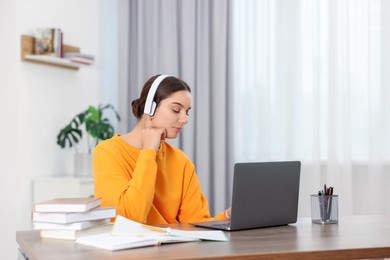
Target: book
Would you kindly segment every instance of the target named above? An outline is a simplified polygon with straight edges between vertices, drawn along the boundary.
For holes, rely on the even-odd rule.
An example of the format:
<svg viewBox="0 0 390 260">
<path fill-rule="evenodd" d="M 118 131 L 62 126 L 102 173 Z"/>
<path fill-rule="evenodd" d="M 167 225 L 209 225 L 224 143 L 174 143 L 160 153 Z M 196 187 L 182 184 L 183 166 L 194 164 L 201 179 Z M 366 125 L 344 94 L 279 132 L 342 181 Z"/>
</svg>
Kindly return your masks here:
<svg viewBox="0 0 390 260">
<path fill-rule="evenodd" d="M 65 57 L 63 58 L 67 58 L 69 59 L 74 57 L 78 57 L 86 59 L 94 61 L 93 60 L 96 58 L 92 55 L 86 54 L 85 53 L 75 52 L 65 52 L 63 56 Z"/>
<path fill-rule="evenodd" d="M 100 206 L 85 212 L 38 212 L 34 211 L 32 215 L 32 220 L 35 222 L 45 222 L 63 224 L 67 224 L 77 222 L 94 220 L 103 219 L 114 218 L 116 214 L 116 208 Z"/>
<path fill-rule="evenodd" d="M 107 223 L 103 224 L 92 227 L 86 229 L 78 230 L 53 229 L 51 230 L 40 230 L 40 236 L 43 238 L 61 239 L 70 240 L 75 240 L 80 237 L 87 236 L 104 233 L 110 233 L 112 229 L 113 225 L 112 223 Z"/>
<path fill-rule="evenodd" d="M 119 214 L 116 218 L 112 232 L 113 235 L 128 235 L 151 236 L 166 236 L 188 238 L 196 239 L 200 240 L 221 241 L 228 241 L 228 239 L 222 231 L 218 230 L 209 230 L 205 231 L 193 230 L 182 230 L 169 228 L 163 228 L 149 225 L 145 225 L 131 220 L 124 217 Z"/>
<path fill-rule="evenodd" d="M 36 27 L 35 32 L 34 55 L 47 55 L 51 56 L 60 57 L 61 55 L 61 48 L 62 43 L 61 38 L 61 29 L 57 28 L 37 28 Z"/>
<path fill-rule="evenodd" d="M 61 30 L 59 36 L 60 40 L 59 44 L 59 58 L 63 58 L 64 56 L 64 52 L 63 37 L 63 33 Z"/>
<path fill-rule="evenodd" d="M 88 246 L 91 246 L 111 251 L 115 251 L 119 250 L 136 248 L 150 246 L 156 246 L 164 244 L 178 243 L 199 241 L 199 239 L 182 237 L 164 236 L 156 236 L 158 237 L 150 236 L 122 235 L 115 235 L 108 233 L 103 233 L 94 235 L 86 236 L 82 236 L 76 239 L 76 243 Z"/>
<path fill-rule="evenodd" d="M 111 222 L 110 221 L 110 219 L 101 219 L 99 220 L 95 220 L 87 221 L 77 222 L 66 224 L 49 223 L 45 222 L 33 222 L 33 229 L 36 230 L 81 230 L 89 228 L 95 226 L 107 223 Z"/>
<path fill-rule="evenodd" d="M 155 238 L 151 237 L 127 236 L 114 236 L 108 233 L 104 233 L 100 234 L 87 236 L 84 236 L 76 239 L 76 243 L 88 246 L 92 246 L 94 247 L 112 251 L 135 248 L 158 245 L 159 243 Z"/>
<path fill-rule="evenodd" d="M 92 60 L 80 57 L 73 57 L 71 58 L 70 59 L 71 62 L 83 64 L 88 65 L 92 64 L 95 62 Z"/>
<path fill-rule="evenodd" d="M 89 197 L 87 198 L 57 198 L 37 203 L 34 206 L 34 211 L 39 212 L 85 212 L 94 208 L 98 207 L 101 203 L 101 198 Z"/>
<path fill-rule="evenodd" d="M 118 215 L 114 223 L 111 233 L 103 233 L 95 235 L 78 237 L 75 242 L 79 244 L 90 246 L 112 251 L 135 248 L 149 246 L 154 246 L 173 243 L 194 242 L 203 240 L 224 241 L 228 241 L 226 235 L 221 231 L 198 231 L 180 230 L 168 228 L 163 228 L 154 226 L 146 225 L 133 221 L 122 216 Z"/>
</svg>

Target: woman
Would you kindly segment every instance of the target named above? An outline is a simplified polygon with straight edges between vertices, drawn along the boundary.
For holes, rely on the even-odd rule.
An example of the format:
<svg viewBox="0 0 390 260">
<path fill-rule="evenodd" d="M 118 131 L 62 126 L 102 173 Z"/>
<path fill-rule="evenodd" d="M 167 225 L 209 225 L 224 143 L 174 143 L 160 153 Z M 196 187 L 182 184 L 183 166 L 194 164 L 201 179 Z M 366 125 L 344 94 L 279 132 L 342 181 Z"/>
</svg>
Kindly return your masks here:
<svg viewBox="0 0 390 260">
<path fill-rule="evenodd" d="M 102 197 L 102 205 L 115 207 L 118 214 L 138 222 L 155 225 L 160 224 L 185 223 L 215 220 L 224 220 L 229 218 L 230 210 L 224 211 L 211 219 L 207 201 L 203 194 L 192 162 L 182 151 L 165 142 L 165 138 L 172 139 L 177 137 L 187 123 L 192 100 L 190 88 L 185 82 L 173 76 L 157 75 L 149 79 L 143 87 L 140 97 L 132 102 L 132 110 L 138 121 L 137 125 L 128 133 L 121 135 L 117 135 L 100 143 L 95 149 L 93 155 L 93 168 L 95 197 Z"/>
</svg>

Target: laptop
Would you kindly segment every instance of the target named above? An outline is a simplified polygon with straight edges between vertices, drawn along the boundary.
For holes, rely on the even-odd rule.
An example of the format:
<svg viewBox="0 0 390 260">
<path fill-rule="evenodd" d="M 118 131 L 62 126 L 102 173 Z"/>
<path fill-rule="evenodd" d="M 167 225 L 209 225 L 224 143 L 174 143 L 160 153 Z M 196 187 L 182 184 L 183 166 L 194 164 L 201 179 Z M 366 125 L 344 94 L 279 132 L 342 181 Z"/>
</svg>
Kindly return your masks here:
<svg viewBox="0 0 390 260">
<path fill-rule="evenodd" d="M 233 186 L 232 200 L 231 207 L 232 211 L 230 220 L 191 223 L 196 226 L 231 231 L 285 225 L 297 222 L 298 203 L 301 161 L 279 161 L 277 162 L 258 162 L 236 163 L 234 167 Z"/>
</svg>

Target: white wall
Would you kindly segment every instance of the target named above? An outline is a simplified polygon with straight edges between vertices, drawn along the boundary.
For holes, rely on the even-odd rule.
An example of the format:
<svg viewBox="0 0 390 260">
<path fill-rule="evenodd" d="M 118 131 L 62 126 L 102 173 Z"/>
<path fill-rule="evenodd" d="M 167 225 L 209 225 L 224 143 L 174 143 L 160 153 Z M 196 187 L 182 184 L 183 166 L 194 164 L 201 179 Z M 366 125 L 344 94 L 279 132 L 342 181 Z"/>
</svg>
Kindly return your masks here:
<svg viewBox="0 0 390 260">
<path fill-rule="evenodd" d="M 15 259 L 14 255 L 16 254 L 15 239 L 15 229 L 21 227 L 20 216 L 21 196 L 15 196 L 14 190 L 18 190 L 22 188 L 20 184 L 18 170 L 18 150 L 16 146 L 17 140 L 17 106 L 18 104 L 15 73 L 16 67 L 16 42 L 15 38 L 16 34 L 15 29 L 15 3 L 11 0 L 0 1 L 0 33 L 1 37 L 0 52 L 0 143 L 0 171 L 1 175 L 0 190 L 0 213 L 1 217 L 0 226 L 0 239 L 2 242 L 0 253 L 0 259 Z"/>
<path fill-rule="evenodd" d="M 117 74 L 111 68 L 116 68 L 117 43 L 115 39 L 117 31 L 102 26 L 103 22 L 115 26 L 116 2 L 112 1 L 112 7 L 107 0 L 96 1 L 92 0 L 1 0 L 0 5 L 0 33 L 1 37 L 0 56 L 0 165 L 1 176 L 0 189 L 1 242 L 0 259 L 17 259 L 17 245 L 15 239 L 15 231 L 31 229 L 31 179 L 42 176 L 71 175 L 73 167 L 73 150 L 62 150 L 56 143 L 56 136 L 61 128 L 76 114 L 87 108 L 91 104 L 96 105 L 101 102 L 116 104 Z M 97 64 L 76 71 L 20 61 L 20 34 L 32 34 L 34 27 L 59 27 L 64 31 L 64 43 L 80 47 L 82 52 L 95 55 Z M 105 39 L 106 35 L 113 38 L 100 45 L 100 40 Z"/>
</svg>

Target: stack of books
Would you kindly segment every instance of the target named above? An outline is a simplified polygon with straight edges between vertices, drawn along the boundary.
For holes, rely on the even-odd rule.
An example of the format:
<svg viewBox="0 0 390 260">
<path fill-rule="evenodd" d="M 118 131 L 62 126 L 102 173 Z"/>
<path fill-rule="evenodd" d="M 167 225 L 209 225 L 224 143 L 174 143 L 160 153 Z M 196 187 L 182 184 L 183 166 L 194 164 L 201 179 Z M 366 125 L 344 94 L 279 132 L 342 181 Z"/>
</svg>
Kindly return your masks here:
<svg viewBox="0 0 390 260">
<path fill-rule="evenodd" d="M 40 230 L 40 236 L 43 238 L 67 239 L 74 240 L 82 236 L 110 232 L 112 228 L 111 218 L 115 218 L 116 214 L 116 209 L 112 207 L 107 207 L 101 206 L 101 198 L 88 197 L 90 198 L 58 198 L 38 203 L 35 203 L 32 215 L 33 227 L 34 230 Z"/>
</svg>

